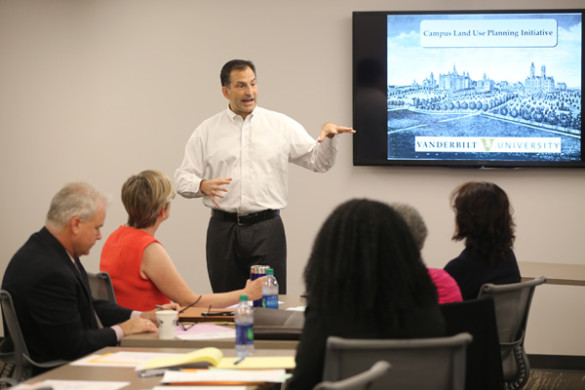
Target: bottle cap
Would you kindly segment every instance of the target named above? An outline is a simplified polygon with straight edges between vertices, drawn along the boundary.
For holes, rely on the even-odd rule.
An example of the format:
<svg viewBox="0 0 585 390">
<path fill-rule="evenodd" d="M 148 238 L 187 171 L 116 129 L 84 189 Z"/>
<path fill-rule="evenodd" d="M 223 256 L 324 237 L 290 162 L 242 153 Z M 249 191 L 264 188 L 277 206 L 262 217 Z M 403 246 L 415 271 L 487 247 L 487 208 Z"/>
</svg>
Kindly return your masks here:
<svg viewBox="0 0 585 390">
<path fill-rule="evenodd" d="M 240 294 L 240 301 L 246 301 L 248 300 L 248 296 L 246 294 L 242 294 L 241 296 Z"/>
<path fill-rule="evenodd" d="M 270 268 L 269 267 L 266 271 L 266 275 L 274 275 L 274 269 Z"/>
</svg>

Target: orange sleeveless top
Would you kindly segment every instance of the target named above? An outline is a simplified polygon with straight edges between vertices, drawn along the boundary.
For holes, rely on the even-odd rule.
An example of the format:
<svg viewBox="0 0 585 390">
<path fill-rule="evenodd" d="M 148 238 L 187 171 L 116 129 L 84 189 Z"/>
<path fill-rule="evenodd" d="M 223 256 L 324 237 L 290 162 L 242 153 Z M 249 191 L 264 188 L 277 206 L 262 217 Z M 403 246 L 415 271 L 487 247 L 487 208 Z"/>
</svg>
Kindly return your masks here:
<svg viewBox="0 0 585 390">
<path fill-rule="evenodd" d="M 140 270 L 143 253 L 146 247 L 152 243 L 159 242 L 154 236 L 141 230 L 126 226 L 121 226 L 109 236 L 104 245 L 101 253 L 100 270 L 108 273 L 111 277 L 118 305 L 134 310 L 147 311 L 155 309 L 155 305 L 160 304 L 170 303 L 170 299 L 165 296 L 150 280 L 141 278 Z"/>
</svg>

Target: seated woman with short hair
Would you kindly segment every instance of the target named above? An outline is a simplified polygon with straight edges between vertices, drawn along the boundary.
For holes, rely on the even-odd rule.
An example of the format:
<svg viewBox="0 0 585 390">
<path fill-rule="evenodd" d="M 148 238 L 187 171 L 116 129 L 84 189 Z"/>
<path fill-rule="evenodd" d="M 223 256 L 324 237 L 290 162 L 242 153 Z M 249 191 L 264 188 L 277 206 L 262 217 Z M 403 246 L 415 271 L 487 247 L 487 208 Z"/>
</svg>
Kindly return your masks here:
<svg viewBox="0 0 585 390">
<path fill-rule="evenodd" d="M 514 229 L 515 225 L 512 216 L 511 207 L 507 194 L 496 184 L 488 182 L 468 182 L 457 187 L 452 193 L 450 198 L 455 214 L 456 227 L 452 240 L 465 240 L 465 248 L 458 257 L 448 262 L 444 268 L 458 283 L 464 300 L 476 298 L 482 285 L 486 283 L 501 284 L 516 283 L 522 281 L 517 261 L 512 248 L 515 238 Z"/>
<path fill-rule="evenodd" d="M 248 280 L 244 289 L 224 293 L 206 294 L 197 294 L 191 290 L 174 265 L 169 255 L 163 246 L 154 236 L 160 224 L 170 217 L 170 203 L 175 194 L 171 181 L 166 174 L 153 170 L 147 170 L 129 178 L 122 187 L 122 201 L 128 213 L 128 225 L 121 226 L 109 236 L 103 247 L 101 255 L 100 270 L 108 273 L 111 277 L 117 301 L 122 306 L 141 311 L 154 309 L 155 305 L 167 303 L 173 301 L 184 307 L 197 302 L 194 306 L 205 307 L 226 307 L 238 302 L 240 294 L 246 294 L 251 299 L 261 299 L 263 277 L 252 281 Z"/>
</svg>

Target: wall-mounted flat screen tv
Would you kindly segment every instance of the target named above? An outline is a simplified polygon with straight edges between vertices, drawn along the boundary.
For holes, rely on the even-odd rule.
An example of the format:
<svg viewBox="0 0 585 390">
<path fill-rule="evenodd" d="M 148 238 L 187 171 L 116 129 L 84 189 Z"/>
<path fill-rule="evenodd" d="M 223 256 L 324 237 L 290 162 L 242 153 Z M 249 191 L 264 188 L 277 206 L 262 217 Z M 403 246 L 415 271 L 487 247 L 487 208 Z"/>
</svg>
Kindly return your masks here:
<svg viewBox="0 0 585 390">
<path fill-rule="evenodd" d="M 532 10 L 393 12 L 353 12 L 353 126 L 357 131 L 353 139 L 353 165 L 425 165 L 479 167 L 585 167 L 584 143 L 582 137 L 582 117 L 584 78 L 583 48 L 585 40 L 582 26 L 585 10 Z"/>
</svg>

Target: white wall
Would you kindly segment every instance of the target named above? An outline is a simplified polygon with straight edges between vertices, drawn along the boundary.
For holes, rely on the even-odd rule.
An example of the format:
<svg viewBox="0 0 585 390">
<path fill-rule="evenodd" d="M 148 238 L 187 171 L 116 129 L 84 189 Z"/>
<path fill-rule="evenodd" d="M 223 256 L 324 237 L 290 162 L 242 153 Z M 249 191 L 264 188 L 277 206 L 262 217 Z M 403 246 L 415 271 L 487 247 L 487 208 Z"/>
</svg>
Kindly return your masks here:
<svg viewBox="0 0 585 390">
<path fill-rule="evenodd" d="M 496 9 L 551 8 L 548 0 L 518 1 L 371 0 L 221 1 L 185 0 L 0 0 L 0 164 L 2 171 L 3 222 L 0 231 L 0 271 L 30 234 L 41 227 L 52 195 L 66 182 L 85 179 L 113 196 L 103 233 L 105 237 L 126 219 L 118 194 L 126 177 L 151 167 L 172 175 L 182 159 L 184 144 L 196 124 L 227 106 L 219 85 L 219 68 L 230 58 L 243 58 L 255 61 L 259 83 L 259 104 L 287 114 L 301 122 L 315 137 L 325 120 L 351 126 L 351 11 L 375 10 Z M 389 201 L 408 201 L 421 211 L 431 230 L 423 255 L 429 266 L 441 267 L 462 249 L 461 243 L 452 243 L 453 217 L 447 201 L 453 187 L 467 180 L 493 180 L 507 191 L 515 208 L 518 235 L 516 249 L 518 260 L 549 264 L 551 273 L 559 263 L 585 265 L 585 244 L 581 229 L 585 216 L 585 170 L 481 170 L 405 167 L 352 167 L 350 136 L 343 136 L 338 163 L 329 173 L 318 175 L 297 167 L 291 167 L 289 206 L 283 212 L 289 247 L 289 293 L 302 293 L 301 275 L 314 237 L 322 221 L 335 206 L 352 197 L 366 197 Z M 536 294 L 528 341 L 528 353 L 585 355 L 584 287 L 546 286 Z M 203 251 L 209 211 L 197 200 L 175 199 L 171 218 L 157 233 L 188 283 L 198 292 L 210 292 Z M 89 270 L 97 270 L 102 240 L 83 261 Z M 557 7 L 582 8 L 583 0 L 558 0 Z"/>
</svg>

